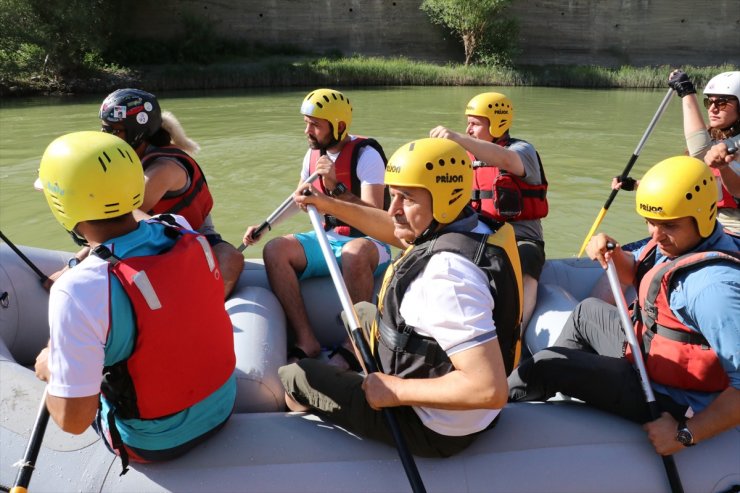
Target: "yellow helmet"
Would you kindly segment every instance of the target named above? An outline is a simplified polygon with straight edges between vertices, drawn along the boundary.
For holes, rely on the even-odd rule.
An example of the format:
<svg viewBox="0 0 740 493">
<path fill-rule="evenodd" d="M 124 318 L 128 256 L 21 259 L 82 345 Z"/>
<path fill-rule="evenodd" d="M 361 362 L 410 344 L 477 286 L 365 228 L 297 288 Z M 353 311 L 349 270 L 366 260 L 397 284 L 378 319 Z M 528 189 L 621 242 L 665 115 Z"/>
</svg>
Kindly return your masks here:
<svg viewBox="0 0 740 493">
<path fill-rule="evenodd" d="M 398 149 L 389 159 L 385 174 L 385 184 L 393 186 L 418 187 L 428 190 L 432 194 L 433 214 L 434 219 L 441 224 L 452 223 L 471 199 L 472 191 L 473 172 L 471 162 L 465 150 L 458 144 L 448 139 L 424 138 L 406 144 Z"/>
<path fill-rule="evenodd" d="M 714 229 L 717 214 L 716 203 L 718 196 L 718 191 L 714 176 L 708 166 L 698 159 L 686 156 L 677 156 L 663 160 L 649 169 L 640 182 L 636 194 L 636 212 L 647 219 L 666 220 L 692 216 L 695 220 L 701 237 L 709 237 Z"/>
<path fill-rule="evenodd" d="M 301 108 L 301 114 L 327 120 L 332 124 L 334 137 L 337 141 L 341 141 L 348 133 L 352 120 L 352 107 L 348 98 L 338 91 L 330 89 L 318 89 L 309 93 L 304 99 Z M 341 135 L 339 133 L 339 122 L 345 122 L 345 128 Z"/>
<path fill-rule="evenodd" d="M 465 115 L 484 117 L 489 119 L 489 132 L 494 138 L 498 138 L 508 131 L 514 119 L 514 109 L 511 100 L 506 96 L 500 93 L 492 92 L 488 92 L 479 94 L 470 100 L 466 108 Z"/>
<path fill-rule="evenodd" d="M 41 159 L 38 184 L 43 188 L 44 194 L 54 216 L 69 232 L 81 221 L 112 218 L 124 215 L 141 206 L 144 194 L 144 175 L 140 160 L 129 144 L 114 135 L 101 132 L 86 131 L 67 134 L 54 140 L 46 149 Z"/>
</svg>

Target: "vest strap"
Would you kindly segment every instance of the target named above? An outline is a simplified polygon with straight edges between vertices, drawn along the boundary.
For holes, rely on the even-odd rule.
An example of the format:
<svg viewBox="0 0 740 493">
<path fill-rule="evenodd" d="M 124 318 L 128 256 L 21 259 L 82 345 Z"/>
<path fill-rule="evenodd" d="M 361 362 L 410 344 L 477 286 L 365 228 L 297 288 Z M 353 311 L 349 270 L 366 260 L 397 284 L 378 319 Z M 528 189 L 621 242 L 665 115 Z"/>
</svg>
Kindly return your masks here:
<svg viewBox="0 0 740 493">
<path fill-rule="evenodd" d="M 686 332 L 673 330 L 667 327 L 656 324 L 650 330 L 659 335 L 670 340 L 682 343 L 705 346 L 707 349 L 711 346 L 702 334 L 695 332 L 688 333 Z"/>
</svg>

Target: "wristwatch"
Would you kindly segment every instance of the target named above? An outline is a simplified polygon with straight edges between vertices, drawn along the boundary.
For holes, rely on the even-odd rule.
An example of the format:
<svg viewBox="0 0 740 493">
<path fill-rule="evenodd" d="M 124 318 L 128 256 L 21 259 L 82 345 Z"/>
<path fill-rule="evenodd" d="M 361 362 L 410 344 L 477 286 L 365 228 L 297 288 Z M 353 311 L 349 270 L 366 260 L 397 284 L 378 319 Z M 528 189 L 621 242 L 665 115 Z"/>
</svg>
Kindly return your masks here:
<svg viewBox="0 0 740 493">
<path fill-rule="evenodd" d="M 327 193 L 330 197 L 334 197 L 335 198 L 340 196 L 346 192 L 347 192 L 347 187 L 341 182 L 339 182 L 333 190 L 331 190 L 327 191 Z"/>
<path fill-rule="evenodd" d="M 687 418 L 683 418 L 678 422 L 677 429 L 676 440 L 686 447 L 689 447 L 695 445 L 694 439 L 693 435 L 687 426 Z"/>
<path fill-rule="evenodd" d="M 81 262 L 80 261 L 76 256 L 75 258 L 74 256 L 70 258 L 67 263 L 67 267 L 70 269 L 74 267 Z"/>
</svg>

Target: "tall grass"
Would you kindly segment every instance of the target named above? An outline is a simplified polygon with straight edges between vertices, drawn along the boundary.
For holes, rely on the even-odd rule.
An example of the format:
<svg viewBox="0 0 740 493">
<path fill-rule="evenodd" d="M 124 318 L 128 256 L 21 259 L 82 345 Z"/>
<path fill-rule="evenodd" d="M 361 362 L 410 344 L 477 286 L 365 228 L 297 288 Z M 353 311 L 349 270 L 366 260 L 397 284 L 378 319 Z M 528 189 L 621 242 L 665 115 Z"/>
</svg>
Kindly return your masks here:
<svg viewBox="0 0 740 493">
<path fill-rule="evenodd" d="M 451 85 L 544 86 L 598 88 L 664 88 L 672 66 L 610 68 L 591 66 L 521 66 L 510 67 L 448 64 L 442 65 L 399 58 L 353 56 L 346 58 L 308 58 L 270 57 L 258 61 L 218 63 L 209 65 L 162 65 L 145 69 L 142 84 L 152 90 L 173 89 L 202 89 L 252 87 L 338 85 L 346 86 L 405 85 Z M 713 76 L 720 72 L 739 69 L 735 65 L 705 67 L 683 66 L 697 86 L 702 86 Z"/>
</svg>

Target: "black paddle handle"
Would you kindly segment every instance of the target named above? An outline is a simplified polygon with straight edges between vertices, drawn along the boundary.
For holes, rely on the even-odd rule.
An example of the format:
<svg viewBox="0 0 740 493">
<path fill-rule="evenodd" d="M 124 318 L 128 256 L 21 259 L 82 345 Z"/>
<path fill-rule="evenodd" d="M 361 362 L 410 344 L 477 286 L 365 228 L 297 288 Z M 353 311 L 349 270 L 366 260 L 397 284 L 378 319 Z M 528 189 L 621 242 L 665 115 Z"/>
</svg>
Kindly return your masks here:
<svg viewBox="0 0 740 493">
<path fill-rule="evenodd" d="M 14 484 L 14 488 L 22 488 L 23 491 L 27 490 L 31 479 L 41 447 L 43 439 L 49 419 L 49 412 L 46 403 L 46 392 L 44 392 L 32 433 L 29 440 L 20 469 L 19 470 Z"/>
<path fill-rule="evenodd" d="M 673 455 L 669 455 L 667 456 L 663 455 L 661 456 L 672 493 L 684 493 L 684 491 Z M 660 419 L 660 409 L 656 401 L 647 402 L 652 420 Z"/>
<path fill-rule="evenodd" d="M 0 231 L 0 238 L 24 261 L 39 277 L 43 282 L 49 280 L 48 276 L 46 275 L 22 252 Z"/>
<path fill-rule="evenodd" d="M 416 464 L 408 448 L 405 438 L 401 433 L 401 429 L 395 414 L 391 408 L 383 408 L 382 413 L 396 444 L 402 464 L 405 470 L 410 484 L 414 493 L 427 493 Z M 352 329 L 352 336 L 356 346 L 362 358 L 368 373 L 374 373 L 379 371 L 377 364 L 364 337 L 360 328 Z"/>
</svg>

